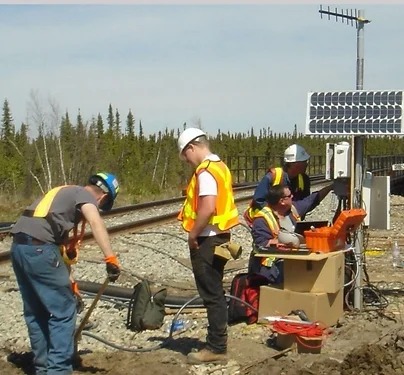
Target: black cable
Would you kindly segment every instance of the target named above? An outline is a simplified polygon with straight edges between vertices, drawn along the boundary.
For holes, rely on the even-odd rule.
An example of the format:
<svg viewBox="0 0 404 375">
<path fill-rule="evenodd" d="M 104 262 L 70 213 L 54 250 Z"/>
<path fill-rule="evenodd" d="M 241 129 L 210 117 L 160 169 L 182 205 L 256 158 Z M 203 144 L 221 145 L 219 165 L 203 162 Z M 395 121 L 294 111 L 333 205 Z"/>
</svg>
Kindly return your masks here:
<svg viewBox="0 0 404 375">
<path fill-rule="evenodd" d="M 119 350 L 131 352 L 144 352 L 153 351 L 165 347 L 173 338 L 173 334 L 175 331 L 175 326 L 178 318 L 182 311 L 190 304 L 196 300 L 200 298 L 200 296 L 196 295 L 189 300 L 184 304 L 181 307 L 176 313 L 173 318 L 170 329 L 168 337 L 164 339 L 161 343 L 155 346 L 147 348 L 134 348 L 122 346 L 110 341 L 103 338 L 90 332 L 82 331 L 82 335 L 87 336 L 101 342 L 106 345 L 114 348 Z M 242 303 L 257 313 L 258 311 L 255 307 L 235 296 L 229 294 L 225 294 L 226 298 L 234 299 Z"/>
<path fill-rule="evenodd" d="M 192 271 L 192 267 L 186 265 L 182 263 L 176 258 L 170 254 L 158 249 L 157 249 L 145 244 L 137 242 L 137 244 L 145 248 L 147 248 L 157 253 L 164 255 L 173 260 L 182 266 Z"/>
<path fill-rule="evenodd" d="M 337 218 L 340 214 L 341 212 L 342 202 L 342 198 L 338 197 L 338 203 L 337 207 L 335 211 L 335 213 L 332 220 L 332 223 L 336 223 L 335 222 Z"/>
<path fill-rule="evenodd" d="M 178 235 L 169 233 L 168 232 L 152 231 L 145 231 L 141 232 L 136 232 L 130 233 L 134 235 L 151 234 L 160 234 L 170 236 L 176 238 L 177 238 L 184 241 L 185 242 L 187 242 L 187 239 Z"/>
</svg>

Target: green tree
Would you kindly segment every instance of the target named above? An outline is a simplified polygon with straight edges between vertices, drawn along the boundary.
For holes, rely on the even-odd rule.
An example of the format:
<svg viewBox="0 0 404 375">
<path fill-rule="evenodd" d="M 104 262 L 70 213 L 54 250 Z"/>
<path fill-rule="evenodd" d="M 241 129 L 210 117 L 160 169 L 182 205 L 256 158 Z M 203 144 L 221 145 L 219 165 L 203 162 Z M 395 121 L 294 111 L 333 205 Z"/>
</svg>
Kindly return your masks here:
<svg viewBox="0 0 404 375">
<path fill-rule="evenodd" d="M 116 109 L 115 116 L 115 128 L 114 126 L 115 132 L 114 131 L 116 139 L 121 137 L 121 125 L 120 115 L 118 109 Z"/>
<path fill-rule="evenodd" d="M 15 150 L 11 142 L 13 142 L 15 134 L 15 129 L 11 112 L 7 99 L 4 100 L 3 107 L 2 121 L 1 134 L 1 140 L 3 143 L 3 155 L 6 157 L 10 157 L 14 154 Z"/>
<path fill-rule="evenodd" d="M 115 122 L 114 119 L 113 109 L 111 104 L 109 104 L 108 110 L 107 123 L 108 127 L 107 131 L 108 135 L 113 135 L 114 133 Z"/>
<path fill-rule="evenodd" d="M 134 125 L 135 127 L 135 119 L 130 109 L 127 116 L 126 127 L 126 134 L 129 139 L 133 141 L 135 136 Z"/>
</svg>

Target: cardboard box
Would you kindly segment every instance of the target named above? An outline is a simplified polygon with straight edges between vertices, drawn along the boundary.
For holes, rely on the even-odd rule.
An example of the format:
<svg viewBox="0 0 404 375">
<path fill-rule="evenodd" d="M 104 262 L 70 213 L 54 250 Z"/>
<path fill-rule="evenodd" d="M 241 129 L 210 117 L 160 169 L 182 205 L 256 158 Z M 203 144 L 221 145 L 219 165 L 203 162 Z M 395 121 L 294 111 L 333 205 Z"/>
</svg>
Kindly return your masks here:
<svg viewBox="0 0 404 375">
<path fill-rule="evenodd" d="M 259 308 L 258 319 L 268 316 L 286 316 L 293 310 L 303 310 L 310 321 L 322 323 L 327 326 L 335 325 L 343 314 L 343 288 L 336 293 L 318 293 L 296 292 L 269 286 L 260 286 Z"/>
<path fill-rule="evenodd" d="M 283 350 L 291 347 L 296 343 L 294 335 L 290 334 L 286 334 L 278 333 L 276 335 L 276 347 Z"/>
<path fill-rule="evenodd" d="M 297 337 L 291 334 L 285 334 L 277 333 L 276 340 L 276 346 L 280 349 L 284 350 L 293 346 L 295 347 L 298 353 L 306 353 L 317 354 L 321 353 L 322 343 L 322 338 L 311 338 Z"/>
<path fill-rule="evenodd" d="M 300 353 L 320 354 L 321 352 L 322 344 L 323 346 L 322 338 L 315 338 L 295 337 L 295 338 L 297 345 L 297 352 Z"/>
<path fill-rule="evenodd" d="M 335 293 L 343 288 L 344 281 L 345 258 L 343 253 L 340 252 L 336 253 L 330 253 L 330 256 L 324 259 L 316 261 L 300 259 L 284 259 L 284 288 L 291 291 L 302 292 L 331 293 Z"/>
</svg>

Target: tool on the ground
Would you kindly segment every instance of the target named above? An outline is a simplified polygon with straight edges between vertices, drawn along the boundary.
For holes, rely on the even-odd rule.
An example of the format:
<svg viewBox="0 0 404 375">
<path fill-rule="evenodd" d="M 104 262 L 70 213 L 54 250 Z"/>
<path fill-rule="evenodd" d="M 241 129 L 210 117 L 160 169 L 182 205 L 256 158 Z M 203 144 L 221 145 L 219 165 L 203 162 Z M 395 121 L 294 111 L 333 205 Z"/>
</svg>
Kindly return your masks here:
<svg viewBox="0 0 404 375">
<path fill-rule="evenodd" d="M 76 330 L 74 337 L 75 349 L 76 354 L 77 352 L 77 346 L 78 342 L 81 338 L 81 333 L 88 321 L 94 308 L 95 308 L 98 301 L 107 287 L 109 282 L 109 277 L 106 277 L 105 281 L 103 283 L 100 287 L 94 299 L 85 315 L 82 320 L 79 326 Z"/>
<path fill-rule="evenodd" d="M 242 247 L 239 245 L 233 242 L 227 242 L 225 243 L 215 247 L 214 254 L 218 256 L 227 260 L 230 260 L 231 258 L 235 259 L 239 258 L 242 252 Z"/>
</svg>

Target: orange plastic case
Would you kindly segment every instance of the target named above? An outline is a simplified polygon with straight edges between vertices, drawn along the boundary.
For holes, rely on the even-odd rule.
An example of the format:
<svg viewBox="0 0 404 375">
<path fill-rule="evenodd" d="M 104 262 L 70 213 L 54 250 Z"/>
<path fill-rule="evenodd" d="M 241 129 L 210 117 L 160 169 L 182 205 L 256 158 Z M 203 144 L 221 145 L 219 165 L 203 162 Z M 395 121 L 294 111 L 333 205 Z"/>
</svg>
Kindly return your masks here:
<svg viewBox="0 0 404 375">
<path fill-rule="evenodd" d="M 366 210 L 359 208 L 355 209 L 345 210 L 341 212 L 337 219 L 331 227 L 316 228 L 312 230 L 306 231 L 304 233 L 307 248 L 312 249 L 310 251 L 327 253 L 338 250 L 343 249 L 345 245 L 347 232 L 355 231 L 360 225 L 366 216 Z"/>
</svg>

